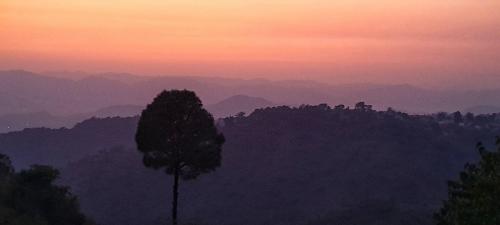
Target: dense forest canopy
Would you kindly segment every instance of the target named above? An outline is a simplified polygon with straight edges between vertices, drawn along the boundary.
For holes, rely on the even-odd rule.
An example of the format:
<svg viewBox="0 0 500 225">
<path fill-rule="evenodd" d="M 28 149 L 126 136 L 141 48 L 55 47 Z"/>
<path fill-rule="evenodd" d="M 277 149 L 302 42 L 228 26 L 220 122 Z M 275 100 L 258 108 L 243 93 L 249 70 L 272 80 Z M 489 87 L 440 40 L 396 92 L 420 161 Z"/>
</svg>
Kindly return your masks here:
<svg viewBox="0 0 500 225">
<path fill-rule="evenodd" d="M 341 105 L 333 107 L 326 105 L 291 107 L 286 106 L 259 109 L 248 115 L 240 114 L 216 122 L 227 140 L 222 157 L 223 163 L 219 170 L 194 182 L 188 182 L 183 185 L 184 194 L 181 200 L 192 204 L 180 206 L 181 217 L 187 222 L 202 224 L 329 224 L 333 222 L 345 224 L 432 224 L 432 216 L 446 196 L 446 181 L 455 178 L 466 162 L 475 162 L 479 158 L 473 148 L 477 142 L 490 140 L 500 132 L 500 123 L 498 114 L 480 115 L 453 113 L 413 115 L 393 110 L 376 111 L 368 104 L 360 103 L 352 108 Z M 11 154 L 16 166 L 25 167 L 39 161 L 57 166 L 62 169 L 63 183 L 71 186 L 81 201 L 83 211 L 100 223 L 110 225 L 162 224 L 168 217 L 170 197 L 166 192 L 172 184 L 160 173 L 152 173 L 144 169 L 133 142 L 138 117 L 124 118 L 90 119 L 70 129 L 32 129 L 0 135 L 0 152 Z M 488 147 L 493 143 L 484 142 Z"/>
<path fill-rule="evenodd" d="M 437 225 L 496 225 L 500 223 L 500 137 L 497 137 L 496 145 L 496 149 L 488 150 L 484 147 L 482 143 L 478 143 L 477 149 L 480 156 L 479 162 L 475 163 L 467 163 L 463 172 L 461 172 L 458 180 L 448 181 L 448 199 L 444 202 L 443 206 L 434 217 Z"/>
<path fill-rule="evenodd" d="M 15 172 L 8 157 L 4 155 L 0 154 L 0 224 L 5 225 L 89 225 L 94 223 L 86 218 L 80 211 L 76 197 L 69 192 L 69 188 L 64 186 L 59 186 L 54 184 L 59 175 L 58 171 L 49 166 L 34 165 L 29 169 Z"/>
</svg>

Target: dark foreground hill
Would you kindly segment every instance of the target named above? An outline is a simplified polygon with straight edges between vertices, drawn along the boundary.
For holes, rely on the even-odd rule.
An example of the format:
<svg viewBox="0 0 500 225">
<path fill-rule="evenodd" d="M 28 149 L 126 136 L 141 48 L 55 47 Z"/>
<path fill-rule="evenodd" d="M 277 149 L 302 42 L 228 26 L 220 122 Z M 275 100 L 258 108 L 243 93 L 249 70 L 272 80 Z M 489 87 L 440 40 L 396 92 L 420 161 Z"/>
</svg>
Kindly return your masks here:
<svg viewBox="0 0 500 225">
<path fill-rule="evenodd" d="M 475 143 L 480 140 L 490 140 L 499 133 L 496 115 L 469 118 L 463 121 L 447 115 L 431 116 L 414 116 L 389 110 L 383 112 L 373 111 L 367 106 L 349 110 L 339 107 L 332 109 L 324 105 L 295 108 L 279 107 L 257 110 L 248 116 L 232 117 L 219 121 L 219 126 L 227 138 L 223 153 L 222 167 L 215 172 L 204 176 L 197 180 L 181 183 L 180 204 L 180 215 L 181 221 L 212 225 L 258 225 L 277 224 L 290 225 L 321 224 L 364 224 L 369 225 L 430 224 L 432 212 L 436 210 L 446 195 L 446 180 L 455 177 L 465 162 L 476 160 Z M 128 225 L 163 224 L 169 217 L 171 178 L 161 173 L 143 168 L 139 154 L 133 149 L 133 139 L 137 118 L 93 119 L 82 123 L 71 129 L 52 130 L 48 129 L 32 129 L 19 132 L 0 135 L 0 151 L 11 155 L 15 163 L 21 166 L 38 162 L 53 164 L 63 168 L 64 183 L 72 186 L 74 193 L 79 196 L 84 211 L 102 225 Z M 125 146 L 121 148 L 112 147 L 118 145 Z"/>
<path fill-rule="evenodd" d="M 116 117 L 130 117 L 139 115 L 144 107 L 135 105 L 118 105 L 103 108 L 93 112 L 72 114 L 63 116 L 59 115 L 53 115 L 47 112 L 40 112 L 24 113 L 0 115 L 0 133 L 6 133 L 16 131 L 20 131 L 26 128 L 38 128 L 42 127 L 49 128 L 60 128 L 64 127 L 69 128 L 84 120 L 95 117 L 97 118 Z"/>
<path fill-rule="evenodd" d="M 134 134 L 137 121 L 137 117 L 121 118 L 116 117 L 103 119 L 93 118 L 77 124 L 72 129 L 62 128 L 58 129 L 38 128 L 30 128 L 15 132 L 0 134 L 0 152 L 10 156 L 16 168 L 26 168 L 33 164 L 46 164 L 55 166 L 59 168 L 63 167 L 69 162 L 78 160 L 86 156 L 94 154 L 100 149 L 106 148 L 110 146 L 121 145 L 131 146 L 134 142 Z"/>
</svg>

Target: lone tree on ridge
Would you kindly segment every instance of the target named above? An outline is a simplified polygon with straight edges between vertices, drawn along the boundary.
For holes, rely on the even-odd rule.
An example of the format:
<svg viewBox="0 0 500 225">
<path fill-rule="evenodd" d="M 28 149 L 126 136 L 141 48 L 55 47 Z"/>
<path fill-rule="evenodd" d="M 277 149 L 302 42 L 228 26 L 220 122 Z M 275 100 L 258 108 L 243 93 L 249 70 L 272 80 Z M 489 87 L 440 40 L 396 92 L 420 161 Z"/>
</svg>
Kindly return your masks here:
<svg viewBox="0 0 500 225">
<path fill-rule="evenodd" d="M 214 123 L 214 119 L 210 113 L 203 108 L 201 101 L 194 92 L 185 90 L 162 91 L 142 112 L 135 137 L 138 150 L 143 153 L 143 162 L 145 166 L 156 170 L 161 169 L 166 173 L 173 176 L 172 224 L 177 225 L 177 212 L 178 200 L 179 178 L 185 180 L 194 179 L 203 173 L 207 173 L 212 171 L 221 165 L 221 154 L 222 146 L 225 141 L 224 137 L 217 129 Z"/>
</svg>

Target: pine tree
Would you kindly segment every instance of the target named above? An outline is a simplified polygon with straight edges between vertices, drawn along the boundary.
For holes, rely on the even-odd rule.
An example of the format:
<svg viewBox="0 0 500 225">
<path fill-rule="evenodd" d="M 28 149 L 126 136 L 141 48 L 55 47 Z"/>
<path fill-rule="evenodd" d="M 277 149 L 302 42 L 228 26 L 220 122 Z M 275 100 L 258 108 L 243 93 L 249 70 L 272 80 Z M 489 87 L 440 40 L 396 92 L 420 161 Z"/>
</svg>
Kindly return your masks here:
<svg viewBox="0 0 500 225">
<path fill-rule="evenodd" d="M 449 191 L 449 199 L 444 202 L 444 207 L 435 215 L 436 225 L 496 225 L 500 224 L 500 138 L 497 136 L 497 147 L 496 151 L 487 151 L 480 142 L 477 146 L 480 156 L 480 161 L 476 164 L 467 164 L 458 181 L 450 181 L 448 185 Z"/>
<path fill-rule="evenodd" d="M 224 142 L 224 136 L 217 131 L 212 115 L 203 108 L 201 101 L 194 92 L 186 90 L 173 90 L 171 91 L 164 91 L 157 96 L 154 100 L 142 113 L 140 118 L 136 135 L 136 142 L 139 151 L 143 153 L 143 161 L 146 167 L 150 167 L 154 169 L 162 169 L 168 174 L 173 175 L 173 192 L 172 221 L 173 225 L 177 225 L 177 210 L 178 200 L 179 178 L 186 180 L 195 178 L 204 173 L 212 171 L 220 166 L 221 158 L 221 149 Z"/>
</svg>

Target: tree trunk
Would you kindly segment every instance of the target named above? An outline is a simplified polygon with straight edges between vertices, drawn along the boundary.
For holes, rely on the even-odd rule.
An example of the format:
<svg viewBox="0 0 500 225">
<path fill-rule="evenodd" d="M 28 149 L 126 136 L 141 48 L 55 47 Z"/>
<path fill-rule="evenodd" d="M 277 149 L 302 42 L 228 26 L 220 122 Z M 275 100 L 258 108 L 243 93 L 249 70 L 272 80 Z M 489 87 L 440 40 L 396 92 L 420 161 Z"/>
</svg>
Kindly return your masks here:
<svg viewBox="0 0 500 225">
<path fill-rule="evenodd" d="M 174 172 L 174 180 L 173 189 L 172 214 L 172 223 L 173 225 L 177 225 L 177 213 L 178 199 L 178 195 L 179 177 L 179 169 L 176 168 Z"/>
</svg>

